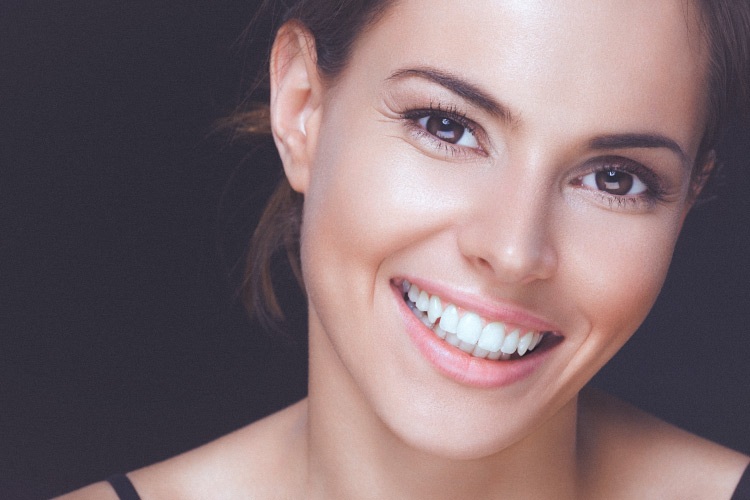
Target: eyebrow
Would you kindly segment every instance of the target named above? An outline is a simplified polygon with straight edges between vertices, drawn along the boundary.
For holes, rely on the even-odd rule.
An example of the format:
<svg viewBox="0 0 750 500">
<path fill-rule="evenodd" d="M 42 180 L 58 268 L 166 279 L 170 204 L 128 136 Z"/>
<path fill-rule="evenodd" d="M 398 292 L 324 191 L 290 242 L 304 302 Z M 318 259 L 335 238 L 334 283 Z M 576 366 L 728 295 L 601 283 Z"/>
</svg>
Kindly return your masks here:
<svg viewBox="0 0 750 500">
<path fill-rule="evenodd" d="M 417 67 L 415 68 L 407 68 L 398 70 L 391 74 L 388 80 L 397 80 L 412 77 L 416 77 L 428 80 L 438 84 L 475 105 L 491 114 L 500 117 L 504 122 L 512 123 L 516 121 L 515 117 L 508 107 L 494 99 L 490 94 L 479 87 L 463 79 L 456 75 L 435 68 L 427 67 Z"/>
<path fill-rule="evenodd" d="M 677 142 L 667 137 L 658 134 L 644 133 L 633 133 L 629 134 L 617 134 L 600 136 L 591 140 L 589 144 L 590 148 L 595 150 L 608 149 L 650 148 L 665 148 L 676 154 L 687 170 L 691 169 L 691 161 L 686 152 L 681 148 Z"/>
<path fill-rule="evenodd" d="M 464 98 L 476 106 L 500 118 L 507 123 L 517 123 L 517 118 L 507 106 L 497 101 L 486 91 L 454 74 L 433 67 L 416 67 L 396 70 L 386 80 L 397 80 L 412 77 L 422 78 L 435 83 Z M 665 148 L 676 154 L 686 169 L 691 170 L 691 161 L 686 152 L 681 148 L 677 142 L 663 135 L 647 133 L 628 133 L 624 134 L 616 134 L 604 135 L 593 138 L 588 145 L 593 150 L 643 148 Z"/>
</svg>

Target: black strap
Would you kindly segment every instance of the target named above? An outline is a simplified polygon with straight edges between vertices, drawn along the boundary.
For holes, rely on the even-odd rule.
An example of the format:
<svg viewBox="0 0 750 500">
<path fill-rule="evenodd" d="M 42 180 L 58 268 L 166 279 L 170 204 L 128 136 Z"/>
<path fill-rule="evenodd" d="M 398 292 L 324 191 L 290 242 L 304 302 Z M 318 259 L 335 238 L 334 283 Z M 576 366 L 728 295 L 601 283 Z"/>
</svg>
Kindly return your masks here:
<svg viewBox="0 0 750 500">
<path fill-rule="evenodd" d="M 748 465 L 743 474 L 731 499 L 732 500 L 750 500 L 750 465 Z"/>
<path fill-rule="evenodd" d="M 125 474 L 114 474 L 105 480 L 113 487 L 120 500 L 141 500 L 133 484 Z"/>
</svg>

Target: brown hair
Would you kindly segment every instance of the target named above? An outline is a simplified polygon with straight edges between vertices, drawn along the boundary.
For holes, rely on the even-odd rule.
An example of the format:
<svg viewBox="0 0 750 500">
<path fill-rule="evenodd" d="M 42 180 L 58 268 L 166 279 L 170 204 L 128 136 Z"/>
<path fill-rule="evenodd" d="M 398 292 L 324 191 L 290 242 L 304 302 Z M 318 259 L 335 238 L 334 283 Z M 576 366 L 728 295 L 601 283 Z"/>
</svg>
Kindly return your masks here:
<svg viewBox="0 0 750 500">
<path fill-rule="evenodd" d="M 716 146 L 731 120 L 747 113 L 750 106 L 750 3 L 746 0 L 695 0 L 700 9 L 701 27 L 709 49 L 707 121 L 696 159 L 694 174 L 701 175 L 700 169 L 708 155 Z M 273 289 L 272 259 L 283 250 L 303 292 L 304 288 L 300 267 L 299 234 L 302 215 L 302 196 L 292 190 L 286 178 L 282 178 L 270 198 L 250 242 L 242 287 L 242 295 L 249 313 L 271 330 L 282 331 L 285 316 Z M 259 13 L 271 14 L 271 19 L 277 20 L 276 29 L 287 21 L 296 20 L 309 30 L 315 41 L 318 67 L 322 75 L 329 80 L 334 79 L 347 64 L 353 42 L 362 31 L 376 22 L 392 4 L 394 0 L 313 0 L 283 1 L 265 0 Z M 256 137 L 269 130 L 267 107 L 254 105 L 251 109 L 239 112 L 231 119 L 238 134 Z"/>
<path fill-rule="evenodd" d="M 707 121 L 696 159 L 696 167 L 700 167 L 708 155 L 716 146 L 733 119 L 746 116 L 750 111 L 750 0 L 697 0 L 700 10 L 701 27 L 709 50 Z"/>
</svg>

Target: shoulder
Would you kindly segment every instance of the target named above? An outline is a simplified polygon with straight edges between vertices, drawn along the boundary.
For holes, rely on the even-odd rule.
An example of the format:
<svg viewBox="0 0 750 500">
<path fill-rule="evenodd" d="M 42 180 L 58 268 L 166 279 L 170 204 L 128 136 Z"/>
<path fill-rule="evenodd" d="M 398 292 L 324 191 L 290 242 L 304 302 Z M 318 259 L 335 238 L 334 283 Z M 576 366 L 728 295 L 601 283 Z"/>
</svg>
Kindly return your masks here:
<svg viewBox="0 0 750 500">
<path fill-rule="evenodd" d="M 301 464 L 300 445 L 306 420 L 306 400 L 281 411 L 205 445 L 173 458 L 130 473 L 130 477 L 143 498 L 179 498 L 183 499 L 226 498 L 269 498 L 271 492 L 275 497 L 282 485 L 277 483 L 282 477 L 287 485 L 291 485 L 296 463 Z"/>
<path fill-rule="evenodd" d="M 614 484 L 623 493 L 622 498 L 706 499 L 712 498 L 729 500 L 743 472 L 750 461 L 750 457 L 707 440 L 680 429 L 615 398 L 595 390 L 587 390 L 582 393 L 579 408 L 579 448 L 584 470 L 588 471 L 586 481 L 593 491 L 611 490 Z"/>
<path fill-rule="evenodd" d="M 302 401 L 281 411 L 200 447 L 169 459 L 129 473 L 130 478 L 141 498 L 155 499 L 254 498 L 277 498 L 281 488 L 296 484 L 293 480 L 296 463 L 302 464 L 300 451 L 305 449 L 300 444 L 306 417 L 306 402 Z M 100 482 L 64 496 L 59 500 L 118 499 L 113 490 L 106 482 Z M 278 483 L 280 477 L 284 479 L 284 485 Z"/>
<path fill-rule="evenodd" d="M 119 500 L 117 495 L 109 483 L 102 481 L 53 499 L 54 500 Z"/>
</svg>

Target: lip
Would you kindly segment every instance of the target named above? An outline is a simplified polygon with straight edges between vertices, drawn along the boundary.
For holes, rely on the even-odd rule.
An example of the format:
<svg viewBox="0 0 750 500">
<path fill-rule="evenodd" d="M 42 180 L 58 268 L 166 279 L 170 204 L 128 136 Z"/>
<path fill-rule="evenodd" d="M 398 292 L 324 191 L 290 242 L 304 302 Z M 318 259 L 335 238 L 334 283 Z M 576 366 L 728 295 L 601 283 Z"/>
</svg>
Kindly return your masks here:
<svg viewBox="0 0 750 500">
<path fill-rule="evenodd" d="M 424 290 L 431 294 L 437 294 L 445 304 L 449 303 L 454 305 L 461 311 L 471 311 L 481 316 L 488 321 L 499 321 L 509 326 L 519 327 L 525 331 L 531 330 L 553 332 L 557 332 L 561 329 L 552 323 L 511 304 L 494 301 L 488 301 L 483 297 L 461 291 L 449 286 L 417 279 L 405 278 L 392 280 L 397 286 L 405 281 L 417 285 L 420 290 Z"/>
<path fill-rule="evenodd" d="M 542 364 L 563 338 L 555 333 L 558 341 L 548 348 L 540 349 L 521 358 L 510 361 L 495 361 L 472 356 L 452 346 L 439 338 L 413 314 L 403 299 L 403 294 L 400 285 L 404 280 L 392 280 L 391 287 L 399 310 L 405 323 L 407 333 L 419 351 L 437 371 L 463 385 L 480 388 L 495 388 L 507 386 L 520 381 L 530 375 Z M 470 299 L 465 295 L 453 293 L 441 293 L 441 287 L 426 285 L 425 289 L 449 301 L 458 307 L 473 311 L 489 320 L 500 321 L 506 324 L 522 326 L 528 330 L 549 331 L 558 332 L 551 324 L 524 311 L 509 305 L 491 305 Z M 416 285 L 422 288 L 422 284 L 417 280 Z"/>
</svg>

